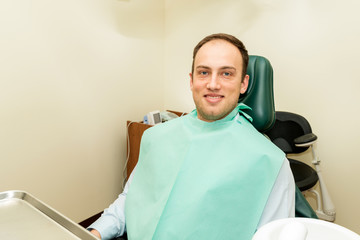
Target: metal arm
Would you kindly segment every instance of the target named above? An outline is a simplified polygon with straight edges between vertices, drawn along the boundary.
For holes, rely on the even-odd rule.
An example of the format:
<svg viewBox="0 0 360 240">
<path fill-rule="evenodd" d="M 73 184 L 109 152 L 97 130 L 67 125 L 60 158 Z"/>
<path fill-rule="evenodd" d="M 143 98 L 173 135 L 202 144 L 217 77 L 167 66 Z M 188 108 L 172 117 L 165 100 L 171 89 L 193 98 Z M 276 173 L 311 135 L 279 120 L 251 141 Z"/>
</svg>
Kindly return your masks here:
<svg viewBox="0 0 360 240">
<path fill-rule="evenodd" d="M 321 202 L 321 200 L 318 193 L 314 190 L 309 190 L 312 192 L 316 194 L 318 199 L 318 208 L 316 211 L 317 215 L 322 219 L 333 222 L 335 220 L 336 210 L 335 212 L 335 207 L 328 192 L 325 182 L 324 182 L 320 166 L 320 161 L 316 153 L 313 144 L 310 146 L 311 148 L 313 156 L 313 160 L 312 163 L 314 164 L 316 171 L 318 175 L 322 200 Z"/>
</svg>

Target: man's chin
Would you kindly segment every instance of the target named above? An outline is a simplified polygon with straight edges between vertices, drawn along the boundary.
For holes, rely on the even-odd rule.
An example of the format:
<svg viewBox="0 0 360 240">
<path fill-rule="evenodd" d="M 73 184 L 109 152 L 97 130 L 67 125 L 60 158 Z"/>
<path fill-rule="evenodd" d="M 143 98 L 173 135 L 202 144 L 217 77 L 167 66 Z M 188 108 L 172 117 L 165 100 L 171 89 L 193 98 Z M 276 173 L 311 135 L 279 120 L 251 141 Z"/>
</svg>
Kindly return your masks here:
<svg viewBox="0 0 360 240">
<path fill-rule="evenodd" d="M 197 108 L 198 117 L 199 119 L 204 121 L 211 122 L 219 120 L 224 118 L 233 111 L 233 109 L 237 106 L 235 105 L 234 107 L 230 108 L 223 108 L 219 107 L 215 108 Z"/>
<path fill-rule="evenodd" d="M 206 113 L 204 112 L 202 113 L 198 112 L 198 117 L 199 119 L 207 122 L 211 122 L 219 120 L 225 117 L 226 115 L 227 114 L 212 113 L 214 112 L 210 113 Z"/>
</svg>

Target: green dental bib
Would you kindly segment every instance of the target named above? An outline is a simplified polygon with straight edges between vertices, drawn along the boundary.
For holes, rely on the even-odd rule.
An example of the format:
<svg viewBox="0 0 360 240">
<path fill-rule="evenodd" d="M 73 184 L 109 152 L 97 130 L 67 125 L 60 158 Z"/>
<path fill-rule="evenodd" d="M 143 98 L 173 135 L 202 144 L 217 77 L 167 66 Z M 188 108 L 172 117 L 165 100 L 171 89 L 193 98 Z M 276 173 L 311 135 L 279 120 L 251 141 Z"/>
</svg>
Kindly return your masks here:
<svg viewBox="0 0 360 240">
<path fill-rule="evenodd" d="M 189 115 L 161 124 L 147 130 L 142 138 L 139 160 L 127 197 L 125 213 L 128 236 L 129 240 L 145 240 L 149 239 L 164 240 L 187 239 L 201 240 L 220 239 L 233 240 L 231 239 L 247 240 L 251 239 L 255 231 L 272 188 L 285 157 L 283 153 L 253 127 L 246 118 L 238 114 L 246 105 L 240 105 L 225 118 L 214 122 L 204 122 L 198 119 L 195 110 Z"/>
</svg>

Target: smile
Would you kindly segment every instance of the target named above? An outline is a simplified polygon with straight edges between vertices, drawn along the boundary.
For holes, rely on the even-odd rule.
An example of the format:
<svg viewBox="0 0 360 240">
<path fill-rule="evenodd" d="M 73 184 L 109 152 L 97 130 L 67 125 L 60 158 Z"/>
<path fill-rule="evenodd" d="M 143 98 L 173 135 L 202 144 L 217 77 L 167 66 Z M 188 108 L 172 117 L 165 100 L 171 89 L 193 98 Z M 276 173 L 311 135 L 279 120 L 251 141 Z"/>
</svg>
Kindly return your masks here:
<svg viewBox="0 0 360 240">
<path fill-rule="evenodd" d="M 224 96 L 223 95 L 213 94 L 205 94 L 204 97 L 209 98 L 215 99 L 219 98 L 223 98 Z"/>
<path fill-rule="evenodd" d="M 222 100 L 223 97 L 224 99 L 224 96 L 223 95 L 211 94 L 208 94 L 204 95 L 205 99 L 209 102 L 214 103 L 216 103 Z"/>
</svg>

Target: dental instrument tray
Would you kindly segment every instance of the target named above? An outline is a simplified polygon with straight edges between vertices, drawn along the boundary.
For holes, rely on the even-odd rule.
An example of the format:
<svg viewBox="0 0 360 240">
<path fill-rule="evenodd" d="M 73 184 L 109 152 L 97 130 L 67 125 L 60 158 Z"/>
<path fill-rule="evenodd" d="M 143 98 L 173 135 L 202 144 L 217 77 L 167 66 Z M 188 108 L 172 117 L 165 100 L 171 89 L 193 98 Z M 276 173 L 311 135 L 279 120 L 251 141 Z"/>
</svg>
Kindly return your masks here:
<svg viewBox="0 0 360 240">
<path fill-rule="evenodd" d="M 55 210 L 26 192 L 20 191 L 7 191 L 5 192 L 0 192 L 0 239 L 13 240 L 31 239 L 44 240 L 65 240 L 79 239 L 86 240 L 94 240 L 98 239 L 85 229 L 76 223 L 67 218 Z"/>
</svg>

